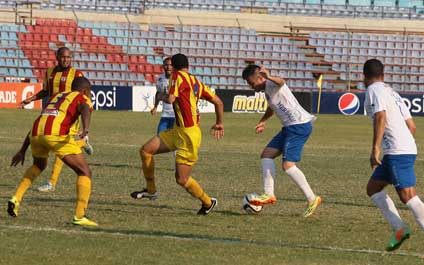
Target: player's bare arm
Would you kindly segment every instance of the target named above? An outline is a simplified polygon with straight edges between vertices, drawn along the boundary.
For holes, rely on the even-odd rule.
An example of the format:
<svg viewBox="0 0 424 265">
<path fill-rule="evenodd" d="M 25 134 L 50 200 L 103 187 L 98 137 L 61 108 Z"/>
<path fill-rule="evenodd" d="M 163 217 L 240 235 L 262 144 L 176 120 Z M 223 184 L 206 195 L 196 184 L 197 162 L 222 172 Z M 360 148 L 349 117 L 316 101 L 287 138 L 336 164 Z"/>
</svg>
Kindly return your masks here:
<svg viewBox="0 0 424 265">
<path fill-rule="evenodd" d="M 48 91 L 46 90 L 41 90 L 36 94 L 28 98 L 27 98 L 20 103 L 20 104 L 22 107 L 28 104 L 29 104 L 34 101 L 39 100 L 43 98 L 48 96 Z"/>
<path fill-rule="evenodd" d="M 155 115 L 157 112 L 157 107 L 160 101 L 164 101 L 164 98 L 168 97 L 167 96 L 167 94 L 159 92 L 156 92 L 155 97 L 154 107 L 150 111 L 152 115 Z"/>
<path fill-rule="evenodd" d="M 386 120 L 386 113 L 385 111 L 382 111 L 375 113 L 374 117 L 373 126 L 373 140 L 372 151 L 370 157 L 370 164 L 372 169 L 374 169 L 379 165 L 381 165 L 380 156 L 380 150 L 385 128 Z"/>
<path fill-rule="evenodd" d="M 221 99 L 217 96 L 215 95 L 211 100 L 207 100 L 211 103 L 214 104 L 215 108 L 216 117 L 216 121 L 214 125 L 210 128 L 213 130 L 214 138 L 219 139 L 223 137 L 224 135 L 223 115 L 224 111 L 223 107 L 223 103 Z"/>
<path fill-rule="evenodd" d="M 416 126 L 414 120 L 412 118 L 408 118 L 410 119 L 405 120 L 407 126 L 412 135 L 414 136 L 416 132 Z"/>
<path fill-rule="evenodd" d="M 257 134 L 262 133 L 265 129 L 265 124 L 268 119 L 273 116 L 274 113 L 272 109 L 268 106 L 264 114 L 261 118 L 258 123 L 255 127 L 255 130 Z"/>
<path fill-rule="evenodd" d="M 82 124 L 82 131 L 80 135 L 79 135 L 81 139 L 85 138 L 88 135 L 91 118 L 91 114 L 89 105 L 85 103 L 80 105 L 80 109 Z"/>
<path fill-rule="evenodd" d="M 15 166 L 16 167 L 20 162 L 22 166 L 24 163 L 26 150 L 27 150 L 30 144 L 30 142 L 29 133 L 28 133 L 19 151 L 14 155 L 12 159 L 11 166 Z"/>
<path fill-rule="evenodd" d="M 286 83 L 284 79 L 280 77 L 271 76 L 268 70 L 263 66 L 262 66 L 259 71 L 259 75 L 260 74 L 266 79 L 271 81 L 279 86 L 283 86 Z"/>
</svg>

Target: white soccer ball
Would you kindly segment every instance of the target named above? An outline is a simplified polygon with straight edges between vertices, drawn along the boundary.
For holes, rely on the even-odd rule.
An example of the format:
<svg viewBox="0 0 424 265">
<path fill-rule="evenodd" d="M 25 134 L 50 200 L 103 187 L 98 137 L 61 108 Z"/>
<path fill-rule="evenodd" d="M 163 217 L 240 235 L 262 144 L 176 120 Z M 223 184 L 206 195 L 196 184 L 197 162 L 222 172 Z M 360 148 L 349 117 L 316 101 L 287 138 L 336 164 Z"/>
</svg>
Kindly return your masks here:
<svg viewBox="0 0 424 265">
<path fill-rule="evenodd" d="M 262 206 L 258 206 L 252 205 L 249 201 L 254 198 L 259 196 L 259 195 L 255 193 L 251 193 L 244 196 L 242 204 L 243 209 L 248 213 L 251 214 L 257 214 L 261 211 L 263 207 Z"/>
</svg>

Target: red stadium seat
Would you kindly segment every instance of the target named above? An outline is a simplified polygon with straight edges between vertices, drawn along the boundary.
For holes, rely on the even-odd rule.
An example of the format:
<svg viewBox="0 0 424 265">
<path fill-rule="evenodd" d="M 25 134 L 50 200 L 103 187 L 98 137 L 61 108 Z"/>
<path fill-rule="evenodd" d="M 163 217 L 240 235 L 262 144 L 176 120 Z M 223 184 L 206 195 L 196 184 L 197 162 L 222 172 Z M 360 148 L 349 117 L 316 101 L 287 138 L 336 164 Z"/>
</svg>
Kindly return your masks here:
<svg viewBox="0 0 424 265">
<path fill-rule="evenodd" d="M 145 72 L 148 73 L 153 73 L 154 71 L 153 66 L 148 64 L 148 65 L 145 66 Z"/>
<path fill-rule="evenodd" d="M 146 71 L 145 66 L 143 65 L 138 65 L 137 68 L 138 68 L 138 72 L 143 73 L 147 72 Z"/>
</svg>

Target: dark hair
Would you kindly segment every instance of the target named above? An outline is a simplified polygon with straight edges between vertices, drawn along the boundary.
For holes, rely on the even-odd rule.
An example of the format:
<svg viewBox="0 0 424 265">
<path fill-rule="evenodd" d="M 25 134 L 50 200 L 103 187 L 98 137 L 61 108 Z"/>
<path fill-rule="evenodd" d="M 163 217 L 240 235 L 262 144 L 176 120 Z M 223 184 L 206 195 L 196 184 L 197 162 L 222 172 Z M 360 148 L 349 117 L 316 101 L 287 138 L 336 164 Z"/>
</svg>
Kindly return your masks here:
<svg viewBox="0 0 424 265">
<path fill-rule="evenodd" d="M 363 69 L 363 73 L 366 78 L 373 78 L 380 77 L 384 75 L 384 66 L 382 62 L 377 59 L 370 59 L 365 62 Z"/>
<path fill-rule="evenodd" d="M 242 78 L 245 80 L 247 80 L 249 77 L 254 75 L 259 68 L 260 70 L 260 67 L 259 66 L 254 64 L 249 64 L 251 65 L 246 66 L 242 73 Z"/>
<path fill-rule="evenodd" d="M 171 60 L 172 63 L 171 57 L 167 57 L 163 59 L 163 64 L 167 63 L 166 62 L 166 61 Z"/>
<path fill-rule="evenodd" d="M 64 46 L 65 47 L 61 47 L 57 50 L 56 54 L 57 56 L 61 55 L 64 51 L 70 51 L 70 49 L 69 48 Z"/>
<path fill-rule="evenodd" d="M 87 87 L 91 87 L 90 81 L 87 78 L 83 77 L 75 77 L 72 83 L 72 90 L 76 90 L 79 91 L 84 88 Z"/>
<path fill-rule="evenodd" d="M 172 65 L 176 70 L 180 70 L 184 68 L 188 68 L 189 66 L 188 57 L 183 54 L 179 53 L 174 55 L 173 55 L 171 59 Z"/>
</svg>

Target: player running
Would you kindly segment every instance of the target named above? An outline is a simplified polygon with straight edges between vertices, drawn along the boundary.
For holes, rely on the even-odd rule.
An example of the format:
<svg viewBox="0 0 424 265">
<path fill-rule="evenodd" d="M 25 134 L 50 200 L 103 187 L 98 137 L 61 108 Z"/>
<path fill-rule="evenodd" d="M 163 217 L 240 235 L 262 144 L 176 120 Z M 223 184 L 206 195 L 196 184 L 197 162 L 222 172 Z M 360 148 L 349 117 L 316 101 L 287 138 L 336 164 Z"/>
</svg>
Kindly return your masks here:
<svg viewBox="0 0 424 265">
<path fill-rule="evenodd" d="M 79 120 L 80 115 L 82 119 L 82 133 L 78 136 L 82 139 L 88 135 L 92 108 L 91 102 L 89 98 L 91 87 L 90 83 L 85 77 L 76 77 L 72 83 L 72 88 L 70 92 L 66 92 L 58 93 L 48 101 L 46 106 L 39 117 L 35 121 L 21 148 L 12 159 L 11 166 L 17 166 L 20 162 L 23 166 L 26 151 L 30 144 L 33 158 L 33 165 L 27 169 L 14 195 L 8 202 L 7 212 L 13 217 L 17 217 L 19 208 L 25 193 L 32 183 L 41 173 L 46 168 L 49 152 L 53 152 L 77 174 L 77 201 L 75 214 L 72 223 L 76 225 L 91 226 L 97 226 L 97 223 L 88 219 L 85 214 L 91 191 L 91 172 L 79 146 L 75 143 L 74 135 L 70 134 L 72 127 Z"/>
<path fill-rule="evenodd" d="M 168 57 L 163 60 L 163 67 L 164 73 L 159 76 L 156 85 L 157 93 L 156 91 L 154 107 L 150 111 L 152 115 L 155 115 L 157 111 L 157 107 L 160 101 L 162 101 L 162 111 L 161 118 L 158 125 L 157 130 L 157 135 L 162 131 L 170 129 L 174 126 L 175 120 L 175 116 L 172 104 L 167 103 L 162 100 L 163 98 L 167 97 L 167 90 L 169 86 L 169 80 L 171 76 L 172 72 L 172 64 L 171 59 L 172 58 Z"/>
<path fill-rule="evenodd" d="M 307 217 L 313 214 L 316 209 L 321 203 L 321 197 L 314 194 L 307 181 L 302 171 L 296 166 L 296 162 L 300 161 L 304 145 L 312 132 L 312 122 L 317 118 L 304 110 L 292 93 L 283 78 L 271 76 L 266 68 L 255 65 L 249 65 L 244 70 L 242 74 L 243 79 L 257 92 L 264 91 L 268 102 L 268 108 L 258 123 L 255 128 L 258 134 L 263 132 L 265 128 L 265 122 L 275 113 L 280 120 L 283 126 L 282 130 L 276 134 L 262 152 L 261 157 L 264 188 L 264 194 L 251 200 L 251 204 L 260 206 L 275 203 L 277 199 L 274 194 L 275 166 L 274 159 L 282 154 L 282 168 L 303 192 L 308 202 L 308 205 L 302 216 Z"/>
<path fill-rule="evenodd" d="M 176 156 L 175 160 L 176 164 L 175 177 L 178 184 L 185 188 L 187 192 L 202 202 L 202 206 L 198 213 L 199 215 L 208 215 L 217 204 L 217 199 L 209 197 L 195 179 L 191 177 L 192 168 L 198 158 L 198 151 L 201 141 L 201 131 L 199 125 L 198 99 L 202 98 L 210 102 L 215 105 L 216 123 L 211 127 L 214 132 L 214 137 L 218 139 L 224 136 L 224 127 L 222 122 L 223 116 L 223 104 L 219 97 L 215 95 L 209 88 L 188 72 L 189 63 L 187 57 L 182 54 L 175 54 L 171 59 L 173 69 L 172 80 L 169 91 L 169 97 L 162 99 L 168 103 L 173 104 L 176 118 L 176 124 L 172 129 L 163 131 L 146 142 L 140 149 L 140 154 L 142 162 L 142 170 L 146 181 L 147 187 L 141 191 L 135 191 L 130 196 L 134 198 L 143 198 L 156 199 L 158 195 L 155 184 L 154 161 L 154 155 L 168 152 L 176 150 Z"/>
<path fill-rule="evenodd" d="M 384 82 L 384 66 L 378 59 L 372 59 L 365 62 L 363 70 L 364 78 L 364 82 L 367 88 L 365 98 L 365 106 L 367 113 L 371 118 L 373 122 L 373 136 L 372 149 L 370 157 L 371 168 L 374 170 L 367 186 L 367 193 L 376 206 L 380 209 L 384 217 L 393 229 L 393 234 L 386 248 L 387 251 L 392 251 L 398 248 L 405 239 L 409 238 L 410 234 L 410 229 L 401 219 L 394 203 L 390 197 L 383 190 L 387 185 L 392 184 L 395 188 L 401 201 L 412 211 L 418 224 L 424 230 L 424 205 L 416 193 L 416 177 L 414 171 L 414 165 L 417 153 L 417 149 L 414 138 L 416 127 L 407 107 L 400 95 Z M 383 157 L 380 161 L 381 146 L 383 151 Z"/>
<path fill-rule="evenodd" d="M 32 102 L 33 101 L 45 98 L 50 98 L 60 92 L 70 92 L 72 83 L 74 78 L 83 76 L 82 72 L 76 69 L 71 66 L 71 51 L 66 47 L 62 47 L 57 50 L 56 55 L 57 65 L 47 69 L 46 76 L 43 85 L 43 89 L 35 95 L 32 96 L 24 100 L 21 104 L 23 106 Z M 54 191 L 63 166 L 63 161 L 56 155 L 50 180 L 46 183 L 37 188 L 39 192 L 50 192 Z M 90 155 L 93 153 L 93 147 L 88 143 L 88 138 L 75 140 L 77 145 L 84 149 L 85 152 Z M 79 128 L 79 122 L 75 122 L 75 127 L 71 129 L 70 135 L 77 135 Z"/>
</svg>

